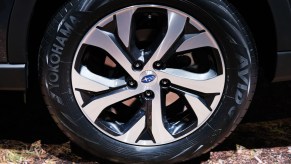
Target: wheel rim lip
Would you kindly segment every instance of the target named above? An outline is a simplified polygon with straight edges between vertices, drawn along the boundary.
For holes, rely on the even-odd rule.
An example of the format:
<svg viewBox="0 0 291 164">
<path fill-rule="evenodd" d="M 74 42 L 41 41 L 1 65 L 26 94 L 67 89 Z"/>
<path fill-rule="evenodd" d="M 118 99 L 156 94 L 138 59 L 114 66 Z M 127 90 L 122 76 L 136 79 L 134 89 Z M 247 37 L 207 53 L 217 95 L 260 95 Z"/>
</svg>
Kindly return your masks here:
<svg viewBox="0 0 291 164">
<path fill-rule="evenodd" d="M 136 5 L 127 7 L 116 11 L 112 13 L 107 15 L 93 25 L 83 37 L 76 51 L 73 61 L 72 66 L 72 71 L 74 68 L 80 51 L 85 39 L 90 32 L 98 26 L 102 27 L 112 20 L 110 20 L 112 16 L 124 11 L 135 8 L 135 9 L 148 7 L 152 8 L 165 9 L 179 14 L 191 19 L 191 21 L 195 23 L 195 27 L 200 30 L 205 30 L 210 37 L 210 38 L 214 40 L 215 44 L 216 44 L 218 53 L 219 53 L 222 71 L 222 75 L 224 76 L 223 86 L 221 89 L 220 95 L 215 98 L 211 104 L 212 111 L 206 119 L 195 128 L 186 134 L 182 136 L 178 137 L 173 140 L 160 143 L 153 143 L 150 141 L 141 141 L 137 143 L 131 143 L 127 142 L 123 139 L 121 139 L 110 134 L 103 129 L 96 125 L 95 120 L 90 119 L 90 116 L 86 115 L 88 114 L 82 110 L 82 112 L 92 125 L 106 135 L 114 139 L 128 144 L 144 146 L 149 146 L 162 145 L 174 142 L 182 139 L 198 130 L 199 128 L 207 122 L 216 110 L 219 104 L 224 90 L 225 82 L 225 76 L 226 78 L 225 71 L 226 73 L 224 59 L 220 47 L 214 37 L 204 25 L 189 14 L 184 13 L 183 11 L 166 6 L 162 5 L 148 4 L 143 5 Z M 141 72 L 138 79 L 138 83 L 144 83 L 140 80 L 147 75 L 154 75 L 155 79 L 148 83 L 153 84 L 148 86 L 146 82 L 143 86 L 136 89 L 144 91 L 151 89 L 151 87 L 155 88 L 158 84 L 158 82 L 154 82 L 161 80 L 160 73 L 156 71 L 152 68 L 144 68 Z M 74 76 L 71 72 L 72 85 L 74 97 L 80 109 L 82 109 L 81 104 L 84 102 L 79 98 L 81 97 L 79 92 L 75 91 L 74 82 Z"/>
</svg>

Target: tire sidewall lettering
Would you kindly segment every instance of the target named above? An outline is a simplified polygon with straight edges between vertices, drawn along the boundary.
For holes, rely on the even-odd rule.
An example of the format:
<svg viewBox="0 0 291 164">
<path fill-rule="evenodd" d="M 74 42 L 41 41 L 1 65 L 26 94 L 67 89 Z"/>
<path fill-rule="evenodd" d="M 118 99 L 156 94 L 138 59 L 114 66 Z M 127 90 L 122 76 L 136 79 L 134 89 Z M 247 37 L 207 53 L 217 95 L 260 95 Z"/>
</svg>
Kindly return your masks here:
<svg viewBox="0 0 291 164">
<path fill-rule="evenodd" d="M 72 33 L 73 32 L 76 25 L 79 21 L 75 16 L 70 15 L 63 23 L 60 27 L 60 29 L 56 32 L 56 36 L 51 45 L 52 45 L 47 54 L 47 69 L 48 71 L 46 75 L 46 83 L 48 87 L 48 92 L 51 98 L 55 100 L 59 104 L 63 105 L 62 100 L 63 99 L 59 96 L 60 88 L 62 81 L 60 81 L 62 77 L 61 75 L 60 77 L 61 68 L 62 56 L 63 58 L 65 47 L 67 46 L 67 42 L 70 37 L 71 37 Z"/>
</svg>

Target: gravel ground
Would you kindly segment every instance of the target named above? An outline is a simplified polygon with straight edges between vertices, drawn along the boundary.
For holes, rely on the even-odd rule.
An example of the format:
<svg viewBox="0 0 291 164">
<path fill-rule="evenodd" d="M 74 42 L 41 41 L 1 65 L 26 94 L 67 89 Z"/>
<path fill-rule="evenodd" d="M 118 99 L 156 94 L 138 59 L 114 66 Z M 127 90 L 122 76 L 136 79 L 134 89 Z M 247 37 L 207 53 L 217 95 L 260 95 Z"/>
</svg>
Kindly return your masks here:
<svg viewBox="0 0 291 164">
<path fill-rule="evenodd" d="M 291 163 L 291 82 L 287 83 L 282 83 L 260 86 L 249 111 L 242 122 L 234 132 L 220 145 L 209 153 L 206 154 L 199 158 L 186 163 L 215 163 L 219 164 L 230 163 L 275 163 L 286 164 Z M 64 135 L 58 130 L 45 108 L 42 104 L 40 96 L 33 99 L 28 99 L 28 105 L 22 103 L 23 97 L 21 93 L 1 92 L 0 95 L 1 104 L 0 117 L 0 163 L 105 163 L 102 161 L 94 158 L 81 150 L 72 145 Z M 13 100 L 15 103 L 8 103 L 8 100 Z"/>
<path fill-rule="evenodd" d="M 275 120 L 264 122 L 248 123 L 239 125 L 233 134 L 221 145 L 217 148 L 210 152 L 210 156 L 208 160 L 202 163 L 267 163 L 277 163 L 284 164 L 291 163 L 291 118 L 285 119 Z"/>
</svg>

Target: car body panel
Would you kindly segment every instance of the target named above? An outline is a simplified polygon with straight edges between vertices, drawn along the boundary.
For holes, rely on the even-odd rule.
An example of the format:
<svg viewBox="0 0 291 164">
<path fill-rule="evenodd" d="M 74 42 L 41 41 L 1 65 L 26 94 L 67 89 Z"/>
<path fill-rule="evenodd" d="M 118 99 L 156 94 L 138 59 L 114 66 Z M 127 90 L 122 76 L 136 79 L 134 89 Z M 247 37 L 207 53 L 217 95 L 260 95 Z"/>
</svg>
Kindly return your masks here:
<svg viewBox="0 0 291 164">
<path fill-rule="evenodd" d="M 31 17 L 34 10 L 34 7 L 36 3 L 36 0 L 15 0 L 12 11 L 10 17 L 8 36 L 8 41 L 7 39 L 8 44 L 7 49 L 8 47 L 8 60 L 10 64 L 22 64 L 27 62 L 28 51 L 27 48 L 27 43 L 29 35 L 29 30 Z"/>
<path fill-rule="evenodd" d="M 25 90 L 27 87 L 26 88 L 27 82 L 26 84 L 27 79 L 26 72 L 26 65 L 24 64 L 0 64 L 0 78 L 1 76 L 0 85 L 0 90 L 6 90 L 21 91 Z"/>
<path fill-rule="evenodd" d="M 291 51 L 291 5 L 291 0 L 268 0 L 269 4 L 270 4 L 271 10 L 273 14 L 273 17 L 275 24 L 277 39 L 277 50 L 278 52 L 282 52 Z"/>
<path fill-rule="evenodd" d="M 277 61 L 275 73 L 273 81 L 274 82 L 282 81 L 291 80 L 291 65 L 290 67 L 291 59 L 291 7 L 291 0 L 268 0 L 269 3 L 273 14 L 273 18 L 275 23 L 276 34 L 277 38 Z M 266 37 L 267 39 L 267 34 Z"/>
<path fill-rule="evenodd" d="M 7 50 L 6 46 L 8 25 L 9 21 L 9 17 L 11 12 L 14 0 L 0 0 L 0 63 L 7 63 Z"/>
</svg>

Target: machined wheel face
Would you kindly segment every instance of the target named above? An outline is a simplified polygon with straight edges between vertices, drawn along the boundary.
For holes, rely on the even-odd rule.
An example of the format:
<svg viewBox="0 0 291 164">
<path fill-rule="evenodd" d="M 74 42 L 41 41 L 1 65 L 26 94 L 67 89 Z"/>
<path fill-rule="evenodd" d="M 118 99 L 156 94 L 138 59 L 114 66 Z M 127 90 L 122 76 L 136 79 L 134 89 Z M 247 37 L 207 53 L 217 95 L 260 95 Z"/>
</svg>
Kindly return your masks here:
<svg viewBox="0 0 291 164">
<path fill-rule="evenodd" d="M 106 135 L 114 139 L 128 144 L 150 146 L 171 143 L 179 140 L 193 133 L 209 119 L 215 111 L 219 104 L 224 91 L 225 81 L 225 68 L 223 56 L 218 44 L 210 31 L 197 20 L 184 12 L 169 7 L 158 5 L 137 5 L 122 9 L 108 15 L 99 21 L 85 34 L 76 52 L 72 67 L 71 77 L 74 96 L 81 110 L 85 116 L 92 124 Z"/>
</svg>

